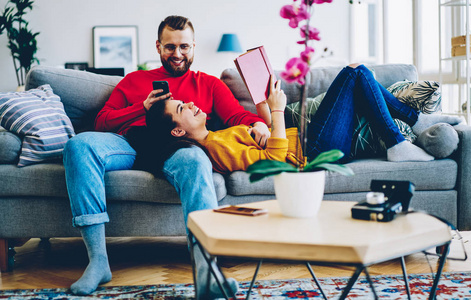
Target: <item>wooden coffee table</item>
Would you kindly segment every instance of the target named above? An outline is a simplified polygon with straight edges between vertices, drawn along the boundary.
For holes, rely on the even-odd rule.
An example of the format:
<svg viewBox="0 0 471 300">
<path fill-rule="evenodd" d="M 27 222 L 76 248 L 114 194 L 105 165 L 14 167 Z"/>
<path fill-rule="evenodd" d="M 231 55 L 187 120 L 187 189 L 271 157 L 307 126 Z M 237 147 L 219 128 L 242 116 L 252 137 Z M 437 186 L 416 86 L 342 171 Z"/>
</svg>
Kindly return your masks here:
<svg viewBox="0 0 471 300">
<path fill-rule="evenodd" d="M 324 201 L 317 216 L 305 219 L 288 218 L 281 214 L 276 200 L 246 204 L 242 206 L 268 209 L 268 214 L 254 217 L 217 213 L 210 210 L 196 211 L 189 214 L 188 227 L 195 239 L 195 246 L 200 247 L 203 253 L 207 253 L 207 261 L 211 268 L 218 268 L 213 259 L 218 256 L 253 258 L 260 259 L 247 296 L 255 281 L 257 273 L 263 259 L 299 261 L 305 262 L 322 293 L 322 289 L 310 266 L 309 262 L 316 264 L 339 264 L 356 266 L 356 270 L 343 291 L 340 300 L 345 298 L 361 273 L 365 273 L 376 299 L 377 295 L 366 268 L 371 265 L 400 257 L 407 291 L 410 297 L 404 261 L 404 256 L 431 248 L 443 245 L 442 255 L 430 295 L 430 299 L 434 298 L 437 285 L 445 262 L 452 236 L 448 226 L 435 218 L 423 213 L 415 213 L 397 216 L 395 220 L 385 223 L 351 219 L 351 208 L 355 202 Z M 226 293 L 221 286 L 227 283 L 219 283 L 221 290 Z"/>
</svg>

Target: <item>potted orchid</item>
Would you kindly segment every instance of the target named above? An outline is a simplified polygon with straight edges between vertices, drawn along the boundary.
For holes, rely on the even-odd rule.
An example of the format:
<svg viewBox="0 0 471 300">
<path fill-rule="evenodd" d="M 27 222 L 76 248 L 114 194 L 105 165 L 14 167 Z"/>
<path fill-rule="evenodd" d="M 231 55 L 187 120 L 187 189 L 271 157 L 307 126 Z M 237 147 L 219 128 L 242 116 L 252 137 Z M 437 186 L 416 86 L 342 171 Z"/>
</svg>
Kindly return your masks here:
<svg viewBox="0 0 471 300">
<path fill-rule="evenodd" d="M 339 150 L 334 149 L 320 154 L 314 159 L 303 167 L 299 165 L 296 167 L 286 162 L 267 160 L 260 160 L 250 166 L 247 171 L 250 175 L 250 182 L 258 181 L 268 176 L 274 176 L 275 192 L 283 215 L 291 217 L 310 217 L 317 214 L 324 194 L 325 178 L 325 170 L 337 172 L 343 175 L 353 175 L 353 171 L 348 166 L 332 163 L 337 161 L 345 155 Z M 299 115 L 305 116 L 307 92 L 306 78 L 309 73 L 310 66 L 315 49 L 309 45 L 312 40 L 320 41 L 319 30 L 309 25 L 314 4 L 331 3 L 333 0 L 294 0 L 293 4 L 282 6 L 280 13 L 281 17 L 289 20 L 289 26 L 299 30 L 302 39 L 296 43 L 305 45 L 299 57 L 292 58 L 286 63 L 285 70 L 279 74 L 287 83 L 297 83 L 301 85 L 301 102 Z M 306 121 L 300 123 L 299 135 L 302 149 L 306 154 Z"/>
</svg>

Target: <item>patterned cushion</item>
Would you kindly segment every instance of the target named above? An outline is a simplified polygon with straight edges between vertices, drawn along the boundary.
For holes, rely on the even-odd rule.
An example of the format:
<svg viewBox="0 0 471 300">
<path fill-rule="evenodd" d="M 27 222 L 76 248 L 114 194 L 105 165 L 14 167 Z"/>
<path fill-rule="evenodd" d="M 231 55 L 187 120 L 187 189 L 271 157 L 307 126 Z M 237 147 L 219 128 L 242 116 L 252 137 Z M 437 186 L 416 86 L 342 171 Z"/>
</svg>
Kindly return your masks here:
<svg viewBox="0 0 471 300">
<path fill-rule="evenodd" d="M 413 82 L 405 80 L 400 82 L 395 83 L 386 89 L 389 91 L 402 102 L 405 103 L 421 112 L 428 114 L 439 112 L 441 112 L 441 90 L 439 82 L 431 81 L 421 81 Z"/>
<path fill-rule="evenodd" d="M 51 160 L 57 159 L 61 157 L 64 146 L 68 139 L 75 135 L 70 119 L 66 115 L 62 104 L 59 97 L 53 93 L 52 89 L 48 84 L 24 92 L 4 93 L 0 93 L 0 125 L 6 129 L 16 134 L 22 138 L 22 147 L 18 165 L 20 167 Z"/>
<path fill-rule="evenodd" d="M 401 81 L 390 86 L 388 90 L 402 102 L 411 106 L 424 113 L 433 113 L 441 111 L 441 102 L 440 83 L 431 81 L 420 81 L 416 82 L 406 81 Z M 352 147 L 350 155 L 351 158 L 360 158 L 384 156 L 386 151 L 386 147 L 380 136 L 376 132 L 372 130 L 369 123 L 364 117 L 357 115 L 355 120 Z M 288 104 L 285 113 L 286 127 L 300 127 L 299 108 L 299 102 Z M 311 118 L 316 112 L 326 93 L 322 93 L 314 98 L 307 98 L 307 121 L 310 122 Z M 393 119 L 404 138 L 413 144 L 417 138 L 408 124 L 398 119 Z"/>
<path fill-rule="evenodd" d="M 301 121 L 299 111 L 300 107 L 300 102 L 294 102 L 286 106 L 285 113 L 285 118 L 286 128 L 295 127 L 300 128 Z M 309 124 L 311 119 L 316 112 L 326 93 L 323 93 L 314 98 L 306 98 L 307 105 L 307 109 L 306 114 L 307 123 Z"/>
</svg>

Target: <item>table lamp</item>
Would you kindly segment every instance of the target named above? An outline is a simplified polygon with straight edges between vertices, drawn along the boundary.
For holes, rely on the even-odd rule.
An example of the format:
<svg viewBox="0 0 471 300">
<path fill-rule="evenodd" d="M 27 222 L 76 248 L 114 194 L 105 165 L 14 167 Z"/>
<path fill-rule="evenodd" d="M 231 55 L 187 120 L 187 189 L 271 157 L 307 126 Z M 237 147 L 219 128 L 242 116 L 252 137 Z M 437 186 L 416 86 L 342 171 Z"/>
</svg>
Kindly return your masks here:
<svg viewBox="0 0 471 300">
<path fill-rule="evenodd" d="M 223 34 L 217 51 L 220 52 L 224 52 L 222 51 L 229 52 L 242 52 L 242 49 L 238 38 L 236 34 Z"/>
</svg>

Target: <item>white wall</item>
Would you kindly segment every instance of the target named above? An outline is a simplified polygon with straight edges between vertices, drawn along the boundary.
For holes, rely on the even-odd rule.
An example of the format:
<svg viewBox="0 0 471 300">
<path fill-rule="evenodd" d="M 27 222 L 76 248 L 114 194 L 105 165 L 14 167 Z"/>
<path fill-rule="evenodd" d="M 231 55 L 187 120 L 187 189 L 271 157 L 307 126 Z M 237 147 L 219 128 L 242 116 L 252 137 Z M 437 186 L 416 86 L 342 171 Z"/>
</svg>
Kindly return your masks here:
<svg viewBox="0 0 471 300">
<path fill-rule="evenodd" d="M 186 16 L 192 20 L 196 33 L 196 53 L 192 70 L 200 70 L 219 77 L 223 69 L 234 66 L 232 61 L 238 54 L 232 53 L 216 52 L 222 33 L 237 33 L 244 50 L 264 44 L 274 69 L 282 69 L 289 58 L 298 54 L 300 49 L 295 42 L 299 37 L 298 32 L 288 26 L 288 20 L 279 17 L 279 10 L 283 5 L 291 4 L 293 0 L 182 0 L 176 1 L 154 0 L 36 0 L 32 11 L 24 17 L 29 21 L 31 29 L 35 32 L 39 31 L 37 56 L 43 65 L 54 66 L 62 66 L 67 62 L 87 62 L 93 67 L 92 27 L 98 25 L 138 25 L 139 62 L 158 60 L 155 44 L 158 24 L 167 16 L 174 14 Z M 327 46 L 334 51 L 334 56 L 318 62 L 319 65 L 338 65 L 347 63 L 349 55 L 349 5 L 347 0 L 336 0 L 329 4 L 315 5 L 316 10 L 311 24 L 320 29 L 322 40 L 314 45 L 319 52 Z M 14 91 L 17 85 L 12 61 L 7 44 L 6 34 L 0 35 L 0 91 Z M 5 6 L 7 0 L 0 0 L 0 10 Z"/>
</svg>

